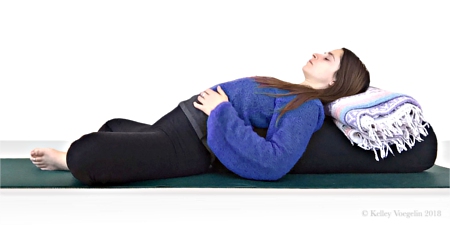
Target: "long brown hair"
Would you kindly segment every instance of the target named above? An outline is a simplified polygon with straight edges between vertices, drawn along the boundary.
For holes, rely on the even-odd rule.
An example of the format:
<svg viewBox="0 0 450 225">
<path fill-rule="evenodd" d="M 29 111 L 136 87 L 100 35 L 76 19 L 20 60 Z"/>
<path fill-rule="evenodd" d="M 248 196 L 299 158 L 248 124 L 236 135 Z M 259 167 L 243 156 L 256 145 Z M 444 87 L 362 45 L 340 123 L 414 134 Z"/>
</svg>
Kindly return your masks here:
<svg viewBox="0 0 450 225">
<path fill-rule="evenodd" d="M 258 76 L 253 77 L 260 85 L 260 87 L 271 87 L 290 91 L 287 93 L 274 95 L 277 96 L 298 95 L 281 110 L 280 117 L 288 111 L 296 108 L 308 100 L 319 99 L 324 105 L 343 97 L 357 94 L 366 91 L 370 84 L 370 74 L 366 67 L 354 53 L 348 49 L 342 48 L 344 52 L 340 62 L 340 68 L 336 71 L 334 84 L 324 89 L 314 89 L 309 86 L 287 82 L 272 77 Z"/>
</svg>

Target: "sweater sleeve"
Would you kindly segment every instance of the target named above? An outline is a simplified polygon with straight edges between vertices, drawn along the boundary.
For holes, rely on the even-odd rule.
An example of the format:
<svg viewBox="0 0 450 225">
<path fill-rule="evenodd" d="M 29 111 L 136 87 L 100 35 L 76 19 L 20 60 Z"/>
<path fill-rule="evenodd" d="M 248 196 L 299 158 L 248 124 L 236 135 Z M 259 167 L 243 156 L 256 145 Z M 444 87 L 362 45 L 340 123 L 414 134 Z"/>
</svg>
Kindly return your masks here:
<svg viewBox="0 0 450 225">
<path fill-rule="evenodd" d="M 279 113 L 274 113 L 269 126 L 266 138 L 261 137 L 253 131 L 252 126 L 246 125 L 232 105 L 230 102 L 224 102 L 218 105 L 211 113 L 207 121 L 207 142 L 214 153 L 224 166 L 236 174 L 244 178 L 258 180 L 278 180 L 288 173 L 303 154 L 312 135 L 315 131 L 319 129 L 323 122 L 323 108 L 313 101 L 307 101 L 298 108 L 288 112 L 283 115 L 275 126 Z"/>
</svg>

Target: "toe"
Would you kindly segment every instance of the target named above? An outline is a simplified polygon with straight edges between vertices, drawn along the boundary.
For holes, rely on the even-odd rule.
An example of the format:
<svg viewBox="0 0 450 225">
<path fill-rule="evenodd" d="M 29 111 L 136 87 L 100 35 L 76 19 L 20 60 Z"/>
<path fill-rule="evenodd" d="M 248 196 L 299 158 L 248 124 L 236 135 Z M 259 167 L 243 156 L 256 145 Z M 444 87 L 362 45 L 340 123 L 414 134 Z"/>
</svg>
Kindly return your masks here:
<svg viewBox="0 0 450 225">
<path fill-rule="evenodd" d="M 30 162 L 31 160 L 34 164 L 38 163 L 43 162 L 43 157 L 39 157 L 35 155 L 35 156 L 30 157 Z"/>
<path fill-rule="evenodd" d="M 47 170 L 47 167 L 43 165 L 39 165 L 41 166 L 36 166 L 42 170 Z"/>
<path fill-rule="evenodd" d="M 30 154 L 31 154 L 32 158 L 33 157 L 43 156 L 44 154 L 44 149 L 40 148 L 36 148 L 32 150 Z"/>
<path fill-rule="evenodd" d="M 36 157 L 35 159 L 34 157 L 34 162 L 38 163 L 43 162 L 43 158 L 41 157 Z"/>
<path fill-rule="evenodd" d="M 41 148 L 37 148 L 35 149 L 34 150 L 35 155 L 34 153 L 35 158 L 36 157 L 41 156 L 43 156 L 44 153 L 42 149 Z"/>
</svg>

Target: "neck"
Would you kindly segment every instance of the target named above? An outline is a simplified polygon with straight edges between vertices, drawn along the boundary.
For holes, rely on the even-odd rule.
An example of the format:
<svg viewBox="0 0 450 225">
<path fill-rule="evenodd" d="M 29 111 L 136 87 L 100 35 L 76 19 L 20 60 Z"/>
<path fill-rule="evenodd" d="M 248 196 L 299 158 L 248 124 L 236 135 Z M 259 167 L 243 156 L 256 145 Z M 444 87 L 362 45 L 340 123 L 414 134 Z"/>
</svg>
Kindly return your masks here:
<svg viewBox="0 0 450 225">
<path fill-rule="evenodd" d="M 305 79 L 304 81 L 300 83 L 301 85 L 308 86 L 314 89 L 323 89 L 327 87 L 322 87 L 324 86 L 315 82 L 310 81 Z"/>
</svg>

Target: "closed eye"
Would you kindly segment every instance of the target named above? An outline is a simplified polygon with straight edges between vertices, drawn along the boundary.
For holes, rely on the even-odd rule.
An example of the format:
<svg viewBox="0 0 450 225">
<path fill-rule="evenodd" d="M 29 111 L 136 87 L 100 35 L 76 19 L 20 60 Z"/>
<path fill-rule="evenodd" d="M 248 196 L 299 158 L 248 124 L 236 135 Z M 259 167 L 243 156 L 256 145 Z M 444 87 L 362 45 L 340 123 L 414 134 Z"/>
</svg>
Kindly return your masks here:
<svg viewBox="0 0 450 225">
<path fill-rule="evenodd" d="M 329 59 L 325 57 L 324 59 L 327 61 L 331 61 Z M 330 54 L 328 52 L 324 52 L 324 55 Z"/>
</svg>

